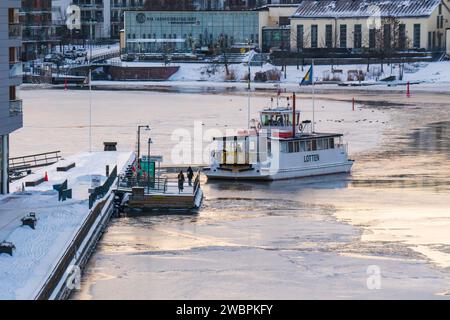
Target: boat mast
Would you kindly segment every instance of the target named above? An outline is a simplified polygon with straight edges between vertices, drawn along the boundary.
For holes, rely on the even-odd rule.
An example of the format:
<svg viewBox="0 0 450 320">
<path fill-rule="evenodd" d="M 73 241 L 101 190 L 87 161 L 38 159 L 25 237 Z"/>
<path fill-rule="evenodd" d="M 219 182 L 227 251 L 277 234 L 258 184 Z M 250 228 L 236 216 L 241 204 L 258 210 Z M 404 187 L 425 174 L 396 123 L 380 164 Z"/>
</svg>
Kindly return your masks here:
<svg viewBox="0 0 450 320">
<path fill-rule="evenodd" d="M 293 108 L 293 121 L 292 134 L 294 138 L 296 134 L 296 95 L 294 91 L 292 99 L 293 100 L 292 104 Z"/>
<path fill-rule="evenodd" d="M 312 61 L 311 75 L 312 85 L 312 107 L 313 111 L 312 130 L 313 134 L 315 131 L 315 94 L 314 77 L 314 58 Z"/>
</svg>

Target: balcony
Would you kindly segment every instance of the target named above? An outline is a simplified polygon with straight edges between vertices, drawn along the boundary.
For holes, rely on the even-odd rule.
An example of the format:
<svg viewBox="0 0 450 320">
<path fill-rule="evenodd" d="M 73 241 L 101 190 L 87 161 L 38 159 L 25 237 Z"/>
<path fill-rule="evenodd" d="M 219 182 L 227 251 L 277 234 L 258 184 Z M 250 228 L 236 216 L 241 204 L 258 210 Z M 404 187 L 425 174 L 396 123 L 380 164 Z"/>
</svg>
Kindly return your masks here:
<svg viewBox="0 0 450 320">
<path fill-rule="evenodd" d="M 10 62 L 9 67 L 10 67 L 9 76 L 12 79 L 22 79 L 23 73 L 23 66 L 22 62 Z"/>
<path fill-rule="evenodd" d="M 22 105 L 22 100 L 11 100 L 9 105 L 9 109 L 10 117 L 12 117 L 21 116 L 23 112 Z"/>
<path fill-rule="evenodd" d="M 9 24 L 9 38 L 12 39 L 20 39 L 22 36 L 22 28 L 20 24 L 18 23 L 16 24 Z"/>
</svg>

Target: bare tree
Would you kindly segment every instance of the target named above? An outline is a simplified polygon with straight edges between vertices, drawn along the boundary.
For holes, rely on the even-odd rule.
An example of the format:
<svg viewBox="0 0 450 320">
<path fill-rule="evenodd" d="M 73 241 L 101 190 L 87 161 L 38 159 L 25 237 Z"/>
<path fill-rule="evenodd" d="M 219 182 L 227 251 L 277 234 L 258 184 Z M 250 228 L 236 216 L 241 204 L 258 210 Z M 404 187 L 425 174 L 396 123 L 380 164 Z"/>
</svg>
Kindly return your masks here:
<svg viewBox="0 0 450 320">
<path fill-rule="evenodd" d="M 375 30 L 375 52 L 379 54 L 382 61 L 381 65 L 381 69 L 383 73 L 383 59 L 386 58 L 390 59 L 395 51 L 408 48 L 410 44 L 410 41 L 406 34 L 404 26 L 397 17 L 389 16 L 382 19 L 381 28 Z"/>
</svg>

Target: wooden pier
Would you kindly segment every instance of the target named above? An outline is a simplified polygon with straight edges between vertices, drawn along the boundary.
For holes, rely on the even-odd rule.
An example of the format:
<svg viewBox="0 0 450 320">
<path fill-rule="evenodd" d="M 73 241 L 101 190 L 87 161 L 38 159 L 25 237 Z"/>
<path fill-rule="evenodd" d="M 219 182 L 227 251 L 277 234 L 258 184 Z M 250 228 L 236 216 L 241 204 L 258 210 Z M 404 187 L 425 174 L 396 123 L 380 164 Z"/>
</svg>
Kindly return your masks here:
<svg viewBox="0 0 450 320">
<path fill-rule="evenodd" d="M 120 195 L 124 198 L 123 205 L 124 212 L 163 212 L 174 211 L 195 212 L 200 208 L 203 196 L 200 183 L 200 170 L 192 182 L 192 186 L 189 186 L 187 182 L 184 183 L 184 187 L 181 193 L 178 189 L 178 183 L 176 179 L 162 178 L 156 178 L 149 181 L 145 180 L 138 181 L 121 177 L 119 180 L 116 194 Z"/>
</svg>

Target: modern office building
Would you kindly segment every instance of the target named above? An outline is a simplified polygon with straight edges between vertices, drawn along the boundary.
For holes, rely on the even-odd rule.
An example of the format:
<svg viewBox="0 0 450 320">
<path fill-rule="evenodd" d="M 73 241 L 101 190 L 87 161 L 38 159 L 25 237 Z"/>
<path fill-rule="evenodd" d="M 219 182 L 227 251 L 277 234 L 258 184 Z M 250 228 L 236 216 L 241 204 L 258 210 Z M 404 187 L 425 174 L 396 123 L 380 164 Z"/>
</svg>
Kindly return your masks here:
<svg viewBox="0 0 450 320">
<path fill-rule="evenodd" d="M 53 47 L 59 43 L 59 39 L 56 33 L 56 29 L 52 22 L 52 5 L 51 0 L 22 0 L 21 3 L 22 6 L 20 16 L 20 21 L 23 29 L 22 38 L 23 36 L 22 55 L 22 60 L 25 61 L 32 60 L 44 56 L 51 51 Z"/>
<path fill-rule="evenodd" d="M 21 127 L 23 122 L 22 111 L 22 101 L 19 99 L 17 87 L 22 83 L 22 68 L 19 57 L 20 53 L 22 32 L 19 20 L 19 12 L 21 5 L 21 0 L 2 0 L 0 3 L 0 193 L 4 194 L 9 192 L 9 175 L 8 171 L 9 149 L 9 134 Z"/>
<path fill-rule="evenodd" d="M 253 44 L 259 45 L 259 13 L 255 11 L 143 11 L 126 11 L 125 16 L 125 29 L 124 33 L 127 52 L 137 53 L 150 52 L 188 52 L 196 48 L 217 46 L 218 42 L 226 48 L 238 43 Z"/>
<path fill-rule="evenodd" d="M 266 51 L 275 46 L 289 48 L 290 42 L 290 18 L 296 11 L 298 5 L 286 4 L 278 4 L 274 5 L 266 5 L 253 10 L 241 10 L 237 11 L 223 10 L 179 11 L 126 11 L 125 16 L 124 36 L 122 48 L 125 52 L 134 53 L 153 53 L 169 51 L 174 52 L 188 52 L 201 47 L 216 47 L 220 44 L 226 47 L 230 47 L 236 44 L 250 44 Z"/>
</svg>

